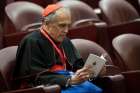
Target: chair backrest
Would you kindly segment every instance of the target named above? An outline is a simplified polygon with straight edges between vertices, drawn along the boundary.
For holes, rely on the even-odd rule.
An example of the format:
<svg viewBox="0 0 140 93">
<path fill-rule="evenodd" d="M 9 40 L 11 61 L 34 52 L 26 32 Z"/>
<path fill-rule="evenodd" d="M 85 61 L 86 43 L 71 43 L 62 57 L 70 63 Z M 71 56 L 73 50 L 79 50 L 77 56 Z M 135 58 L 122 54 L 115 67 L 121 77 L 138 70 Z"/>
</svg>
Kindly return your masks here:
<svg viewBox="0 0 140 93">
<path fill-rule="evenodd" d="M 82 25 L 80 24 L 79 23 L 78 27 L 75 27 L 69 30 L 69 32 L 67 36 L 71 39 L 78 39 L 76 38 L 86 39 L 97 43 L 103 47 L 103 48 L 109 52 L 108 49 L 110 49 L 110 43 L 108 43 L 108 39 L 107 35 L 108 37 L 107 32 L 107 25 L 102 22 L 100 22 L 98 23 L 92 24 L 92 23 L 88 25 L 84 25 L 84 27 L 82 23 Z"/>
<path fill-rule="evenodd" d="M 96 43 L 92 41 L 84 39 L 73 39 L 71 40 L 77 50 L 78 50 L 82 57 L 85 62 L 87 58 L 90 53 L 92 53 L 99 56 L 103 55 L 108 62 L 108 64 L 112 64 L 112 62 L 111 58 L 107 52 L 99 45 Z"/>
<path fill-rule="evenodd" d="M 16 1 L 27 1 L 35 3 L 43 7 L 45 7 L 49 4 L 56 3 L 58 1 L 56 0 L 13 0 Z M 9 1 L 10 1 L 11 0 L 9 0 Z"/>
<path fill-rule="evenodd" d="M 114 50 L 115 53 L 118 60 L 118 65 L 123 71 L 128 70 L 140 70 L 140 35 L 132 34 L 123 34 L 121 35 L 120 35 L 114 38 L 112 42 Z"/>
<path fill-rule="evenodd" d="M 9 46 L 11 47 L 4 48 L 0 50 L 0 92 L 10 90 L 11 88 L 12 80 L 13 78 L 12 79 L 13 75 L 12 77 L 14 68 L 16 61 L 15 63 L 16 58 L 17 46 Z"/>
<path fill-rule="evenodd" d="M 41 16 L 43 8 L 43 7 L 40 6 L 34 3 L 25 1 L 16 1 L 18 2 L 14 2 L 9 4 L 5 7 L 6 16 L 7 15 L 9 19 L 12 23 L 17 31 L 21 31 L 23 30 L 25 26 L 30 25 L 34 23 L 42 22 L 41 21 Z M 7 29 L 9 29 L 8 27 Z"/>
<path fill-rule="evenodd" d="M 138 13 L 134 7 L 125 0 L 101 0 L 99 4 L 99 6 L 101 9 L 103 15 L 102 16 L 103 20 L 109 24 L 110 25 L 120 24 L 123 23 L 134 20 L 135 19 L 139 18 L 139 17 Z"/>
<path fill-rule="evenodd" d="M 92 19 L 99 20 L 98 16 L 96 15 L 92 7 L 91 7 L 87 4 L 81 1 L 75 0 L 62 0 L 64 1 L 59 1 L 58 3 L 63 5 L 64 6 L 69 7 L 71 11 L 72 15 L 72 22 L 74 22 L 78 20 L 85 19 Z"/>
<path fill-rule="evenodd" d="M 94 18 L 90 19 L 85 19 L 77 20 L 77 21 L 73 23 L 71 27 L 73 28 L 86 26 L 91 25 L 93 25 L 97 23 L 98 23 L 102 22 L 96 19 L 92 19 Z"/>
<path fill-rule="evenodd" d="M 87 39 L 93 41 L 97 42 L 95 41 L 97 41 L 97 31 L 95 26 L 93 25 L 89 26 L 85 26 L 85 27 L 74 28 L 69 30 L 68 36 L 70 39 L 79 38 Z"/>
<path fill-rule="evenodd" d="M 9 46 L 11 47 L 7 47 L 0 50 L 0 93 L 51 93 L 53 91 L 55 93 L 60 93 L 60 86 L 58 85 L 43 86 L 43 85 L 35 87 L 22 89 L 15 89 L 15 85 L 16 85 L 14 81 L 13 83 L 13 76 L 14 70 L 16 63 L 16 55 L 18 46 Z"/>
</svg>

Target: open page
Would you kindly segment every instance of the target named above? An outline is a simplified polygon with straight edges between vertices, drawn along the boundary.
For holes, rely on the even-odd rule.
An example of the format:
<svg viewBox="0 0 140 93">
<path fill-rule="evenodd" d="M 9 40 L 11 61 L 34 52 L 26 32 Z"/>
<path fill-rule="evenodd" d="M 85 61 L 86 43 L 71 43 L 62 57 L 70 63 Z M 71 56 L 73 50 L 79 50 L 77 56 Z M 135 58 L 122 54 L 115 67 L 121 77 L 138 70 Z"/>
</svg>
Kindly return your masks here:
<svg viewBox="0 0 140 93">
<path fill-rule="evenodd" d="M 89 55 L 85 63 L 85 65 L 91 65 L 94 67 L 92 68 L 94 72 L 94 76 L 92 77 L 97 77 L 102 69 L 106 62 L 106 60 L 102 57 L 100 57 L 94 54 L 89 54 Z"/>
</svg>

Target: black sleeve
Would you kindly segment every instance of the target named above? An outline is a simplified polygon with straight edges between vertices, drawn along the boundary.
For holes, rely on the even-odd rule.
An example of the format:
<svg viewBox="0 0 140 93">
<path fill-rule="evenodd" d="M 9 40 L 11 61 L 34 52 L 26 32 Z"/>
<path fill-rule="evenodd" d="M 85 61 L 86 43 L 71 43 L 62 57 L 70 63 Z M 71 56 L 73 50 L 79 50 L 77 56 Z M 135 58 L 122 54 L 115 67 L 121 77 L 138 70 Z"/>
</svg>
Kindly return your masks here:
<svg viewBox="0 0 140 93">
<path fill-rule="evenodd" d="M 43 71 L 47 69 L 52 65 L 50 61 L 49 63 L 50 60 L 48 60 L 50 55 L 51 54 L 46 54 L 49 52 L 43 52 L 51 49 L 47 49 L 47 46 L 45 51 L 43 48 L 42 50 L 37 40 L 32 39 L 28 39 L 23 41 L 22 42 L 19 47 L 17 55 L 17 63 L 18 61 L 17 69 L 16 69 L 18 73 L 19 76 L 24 76 Z M 38 82 L 35 84 L 58 84 L 62 87 L 65 87 L 67 81 L 69 77 L 65 77 L 64 75 L 59 75 L 55 73 L 44 73 L 46 74 L 42 74 L 35 80 L 38 80 L 34 82 Z"/>
<path fill-rule="evenodd" d="M 80 53 L 75 47 L 69 38 L 65 38 L 62 44 L 66 54 L 68 61 L 72 66 L 72 69 L 74 72 L 78 69 L 82 68 L 84 64 L 84 62 L 80 54 Z"/>
</svg>

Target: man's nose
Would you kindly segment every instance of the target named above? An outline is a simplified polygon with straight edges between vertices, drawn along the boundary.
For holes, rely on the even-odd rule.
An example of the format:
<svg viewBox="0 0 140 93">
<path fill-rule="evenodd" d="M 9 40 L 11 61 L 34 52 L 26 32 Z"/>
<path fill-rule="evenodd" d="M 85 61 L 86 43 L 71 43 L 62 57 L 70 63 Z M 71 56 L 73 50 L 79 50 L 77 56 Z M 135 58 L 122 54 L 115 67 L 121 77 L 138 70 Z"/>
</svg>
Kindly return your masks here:
<svg viewBox="0 0 140 93">
<path fill-rule="evenodd" d="M 67 26 L 65 26 L 64 31 L 66 33 L 68 33 L 69 27 Z"/>
</svg>

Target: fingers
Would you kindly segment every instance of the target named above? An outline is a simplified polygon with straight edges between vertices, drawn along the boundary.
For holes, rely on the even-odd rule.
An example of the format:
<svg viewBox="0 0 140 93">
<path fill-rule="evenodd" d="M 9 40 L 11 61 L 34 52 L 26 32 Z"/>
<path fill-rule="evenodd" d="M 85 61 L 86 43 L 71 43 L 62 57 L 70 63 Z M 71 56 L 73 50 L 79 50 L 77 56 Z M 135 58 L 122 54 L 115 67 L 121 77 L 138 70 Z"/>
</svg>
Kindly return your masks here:
<svg viewBox="0 0 140 93">
<path fill-rule="evenodd" d="M 83 79 L 76 75 L 73 75 L 71 78 L 71 84 L 79 84 L 85 81 L 85 79 Z"/>
<path fill-rule="evenodd" d="M 80 79 L 85 81 L 86 80 L 90 78 L 90 74 L 87 72 L 82 72 L 80 73 L 76 76 Z"/>
<path fill-rule="evenodd" d="M 79 73 L 83 72 L 87 70 L 87 67 L 83 67 L 82 69 L 77 70 L 77 73 Z"/>
<path fill-rule="evenodd" d="M 75 74 L 78 78 L 82 80 L 86 80 L 93 77 L 94 73 L 92 70 L 93 67 L 91 65 L 87 65 L 85 66 L 81 69 L 77 70 Z"/>
<path fill-rule="evenodd" d="M 88 66 L 85 66 L 81 69 L 77 70 L 75 74 L 79 75 L 80 73 L 85 72 L 90 72 L 87 70 L 89 70 Z"/>
<path fill-rule="evenodd" d="M 83 82 L 87 80 L 89 80 L 90 76 L 90 74 L 86 73 L 82 73 L 79 75 L 73 75 L 71 79 L 71 84 L 78 84 Z"/>
<path fill-rule="evenodd" d="M 85 80 L 88 80 L 90 77 L 89 73 L 88 75 L 82 76 L 81 78 Z"/>
<path fill-rule="evenodd" d="M 86 72 L 82 72 L 77 75 L 80 77 L 82 77 L 88 75 L 90 74 Z"/>
</svg>

